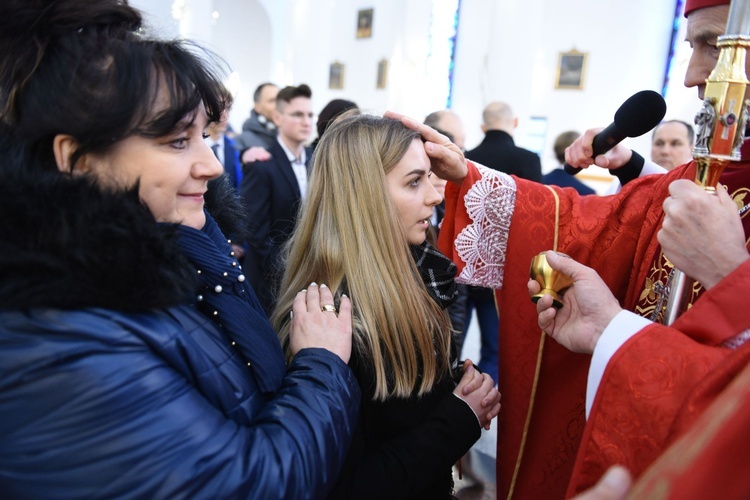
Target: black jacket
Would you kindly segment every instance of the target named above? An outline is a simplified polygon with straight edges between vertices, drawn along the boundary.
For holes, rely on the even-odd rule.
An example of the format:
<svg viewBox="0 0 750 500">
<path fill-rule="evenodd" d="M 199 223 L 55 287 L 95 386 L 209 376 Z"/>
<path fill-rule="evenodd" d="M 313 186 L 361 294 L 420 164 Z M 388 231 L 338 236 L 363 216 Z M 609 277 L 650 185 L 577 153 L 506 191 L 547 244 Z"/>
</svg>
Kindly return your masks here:
<svg viewBox="0 0 750 500">
<path fill-rule="evenodd" d="M 362 395 L 360 418 L 349 453 L 331 499 L 374 499 L 438 500 L 452 498 L 453 487 L 452 467 L 471 447 L 479 438 L 481 431 L 477 417 L 467 404 L 452 393 L 457 384 L 451 376 L 444 377 L 429 394 L 419 397 L 415 395 L 407 399 L 393 398 L 382 401 L 372 401 L 374 375 L 359 353 L 353 352 L 350 364 L 359 382 Z"/>
<path fill-rule="evenodd" d="M 243 165 L 243 178 L 240 188 L 240 193 L 247 212 L 249 223 L 249 236 L 243 267 L 245 273 L 268 314 L 271 314 L 276 298 L 278 285 L 283 273 L 282 248 L 293 232 L 301 203 L 301 195 L 299 185 L 290 162 L 281 146 L 276 140 L 269 150 L 273 157 L 265 162 L 257 162 Z M 309 166 L 311 154 L 307 150 L 307 162 Z"/>
<path fill-rule="evenodd" d="M 513 139 L 508 133 L 498 130 L 488 130 L 481 144 L 465 154 L 466 158 L 493 169 L 522 178 L 538 182 L 542 181 L 541 164 L 539 156 L 531 151 L 518 147 L 514 143 Z"/>
</svg>

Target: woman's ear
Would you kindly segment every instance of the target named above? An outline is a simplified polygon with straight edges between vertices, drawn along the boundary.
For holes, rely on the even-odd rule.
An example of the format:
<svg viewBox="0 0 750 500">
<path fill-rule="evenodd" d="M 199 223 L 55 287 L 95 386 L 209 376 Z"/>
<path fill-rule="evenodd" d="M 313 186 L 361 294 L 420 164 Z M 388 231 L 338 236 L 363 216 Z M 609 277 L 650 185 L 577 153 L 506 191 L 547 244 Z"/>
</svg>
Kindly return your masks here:
<svg viewBox="0 0 750 500">
<path fill-rule="evenodd" d="M 71 163 L 71 158 L 80 145 L 73 135 L 65 134 L 57 134 L 53 140 L 53 151 L 58 170 L 64 173 L 73 174 L 73 166 Z M 83 173 L 89 170 L 89 167 L 85 157 L 81 157 L 78 161 L 78 167 L 75 169 L 75 173 Z"/>
<path fill-rule="evenodd" d="M 72 155 L 78 147 L 78 142 L 74 137 L 68 134 L 57 134 L 53 139 L 53 151 L 58 170 L 64 173 L 70 174 L 72 171 L 72 166 L 70 162 Z"/>
</svg>

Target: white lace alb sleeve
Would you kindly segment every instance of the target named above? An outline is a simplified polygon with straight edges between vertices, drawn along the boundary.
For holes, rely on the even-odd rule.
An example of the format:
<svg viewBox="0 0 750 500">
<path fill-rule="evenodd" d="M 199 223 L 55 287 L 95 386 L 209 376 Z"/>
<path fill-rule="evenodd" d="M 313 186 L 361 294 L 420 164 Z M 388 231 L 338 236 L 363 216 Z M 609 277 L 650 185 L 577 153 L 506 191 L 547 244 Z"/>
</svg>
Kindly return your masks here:
<svg viewBox="0 0 750 500">
<path fill-rule="evenodd" d="M 465 267 L 456 279 L 456 282 L 491 288 L 501 288 L 506 257 L 509 230 L 516 199 L 516 184 L 512 177 L 504 173 L 474 163 L 482 176 L 467 192 L 464 201 L 471 223 L 462 230 L 454 242 L 460 259 L 465 263 Z"/>
</svg>

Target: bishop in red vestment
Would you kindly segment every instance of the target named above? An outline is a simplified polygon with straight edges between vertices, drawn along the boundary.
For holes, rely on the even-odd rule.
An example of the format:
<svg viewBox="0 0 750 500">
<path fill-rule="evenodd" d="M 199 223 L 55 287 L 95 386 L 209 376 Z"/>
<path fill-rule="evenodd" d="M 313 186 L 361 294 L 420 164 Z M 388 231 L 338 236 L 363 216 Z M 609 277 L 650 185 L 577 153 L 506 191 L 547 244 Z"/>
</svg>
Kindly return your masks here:
<svg viewBox="0 0 750 500">
<path fill-rule="evenodd" d="M 499 389 L 503 396 L 503 408 L 498 423 L 497 484 L 499 498 L 559 498 L 564 495 L 572 476 L 585 426 L 585 390 L 590 356 L 572 353 L 555 342 L 546 340 L 538 326 L 536 312 L 526 288 L 530 258 L 542 251 L 554 248 L 595 269 L 624 308 L 660 320 L 664 296 L 660 292 L 673 265 L 663 255 L 656 237 L 664 218 L 662 204 L 669 195 L 668 186 L 676 179 L 694 179 L 695 168 L 692 163 L 660 176 L 650 176 L 630 182 L 615 197 L 581 197 L 573 190 L 541 185 L 489 171 L 468 162 L 468 172 L 460 185 L 450 183 L 446 191 L 446 214 L 440 234 L 440 249 L 460 266 L 458 280 L 495 288 L 500 316 L 500 356 Z M 679 330 L 688 318 L 673 327 L 677 334 L 725 354 L 744 340 L 742 326 L 735 323 L 708 332 L 698 329 Z M 750 201 L 750 163 L 742 161 L 729 166 L 720 179 L 740 209 Z M 586 467 L 606 454 L 587 463 L 591 433 L 587 430 L 585 449 L 581 452 L 572 491 L 587 484 Z M 725 0 L 688 0 L 685 13 L 729 2 Z M 688 397 L 690 381 L 673 393 L 674 406 Z M 750 279 L 731 284 L 739 296 L 747 296 Z M 661 449 L 680 432 L 653 442 L 653 451 Z M 704 289 L 696 285 L 690 303 L 697 305 Z M 750 235 L 750 217 L 745 211 L 742 217 L 746 238 Z M 674 410 L 668 410 L 664 425 L 679 417 Z M 695 310 L 699 323 L 715 321 Z M 590 476 L 595 479 L 604 471 L 593 466 Z M 642 460 L 645 466 L 655 456 L 644 452 Z M 447 178 L 455 178 L 441 171 L 439 163 L 434 169 Z M 428 150 L 428 154 L 440 161 L 439 154 Z M 720 355 L 705 366 L 716 366 Z M 689 67 L 687 81 L 695 76 Z M 592 416 L 601 411 L 595 407 Z"/>
<path fill-rule="evenodd" d="M 591 355 L 575 354 L 555 342 L 548 341 L 538 325 L 535 307 L 529 299 L 527 285 L 530 260 L 540 252 L 554 248 L 595 269 L 623 308 L 658 320 L 663 313 L 664 295 L 661 290 L 673 265 L 663 256 L 657 236 L 664 218 L 663 205 L 673 180 L 695 178 L 695 167 L 692 162 L 661 176 L 647 176 L 630 182 L 614 197 L 579 196 L 572 188 L 545 186 L 503 174 L 465 161 L 459 149 L 433 130 L 392 112 L 386 114 L 421 132 L 434 170 L 439 177 L 453 181 L 446 189 L 446 210 L 439 238 L 439 248 L 459 266 L 458 281 L 496 289 L 500 318 L 500 338 L 499 389 L 503 396 L 503 406 L 498 422 L 497 479 L 498 498 L 563 498 L 569 485 L 584 432 L 587 376 Z M 688 38 L 695 48 L 685 80 L 686 86 L 698 86 L 701 99 L 706 79 L 716 63 L 716 51 L 711 49 L 710 33 L 723 34 L 729 0 L 687 0 Z M 687 328 L 687 318 L 673 329 L 680 338 L 728 353 L 747 340 L 741 323 L 730 322 L 712 331 Z M 750 219 L 745 211 L 750 192 L 750 151 L 743 151 L 743 161 L 731 164 L 720 178 L 742 213 L 745 239 L 750 235 Z M 731 285 L 740 296 L 747 296 L 750 280 L 741 278 Z M 696 305 L 704 291 L 700 285 L 693 287 L 689 305 Z M 690 391 L 683 388 L 674 392 L 675 401 L 684 401 Z M 697 308 L 694 322 L 712 322 L 715 318 L 700 316 Z M 583 464 L 590 449 L 587 442 L 579 460 Z M 574 477 L 573 490 L 584 483 Z M 579 466 L 575 477 L 585 477 Z M 669 418 L 680 418 L 671 409 Z M 588 138 L 589 150 L 594 131 Z M 654 449 L 668 445 L 660 442 Z"/>
<path fill-rule="evenodd" d="M 539 252 L 554 248 L 595 269 L 622 305 L 629 310 L 651 315 L 658 300 L 657 283 L 664 283 L 671 267 L 662 254 L 656 235 L 663 219 L 662 205 L 667 196 L 669 183 L 680 178 L 694 179 L 694 167 L 692 163 L 661 176 L 650 176 L 630 182 L 614 197 L 579 196 L 573 189 L 542 185 L 479 168 L 469 162 L 469 171 L 461 186 L 450 184 L 446 191 L 446 214 L 440 234 L 441 249 L 458 264 L 460 280 L 496 288 L 501 323 L 499 388 L 503 398 L 503 407 L 498 424 L 497 478 L 499 495 L 504 498 L 512 487 L 518 498 L 561 497 L 570 480 L 584 427 L 585 390 L 590 356 L 572 353 L 554 342 L 547 342 L 537 325 L 536 311 L 526 289 L 530 260 Z M 739 205 L 750 201 L 750 161 L 729 166 L 721 179 Z M 684 333 L 695 336 L 695 341 L 720 348 L 745 330 L 731 322 L 709 331 L 690 329 Z M 750 290 L 750 279 L 746 278 L 733 285 L 735 297 L 746 298 Z M 750 217 L 746 211 L 742 218 L 746 235 L 750 235 Z M 693 299 L 697 307 L 702 290 L 698 286 Z M 712 316 L 700 315 L 698 322 L 711 322 Z M 673 326 L 678 330 L 686 319 Z"/>
</svg>

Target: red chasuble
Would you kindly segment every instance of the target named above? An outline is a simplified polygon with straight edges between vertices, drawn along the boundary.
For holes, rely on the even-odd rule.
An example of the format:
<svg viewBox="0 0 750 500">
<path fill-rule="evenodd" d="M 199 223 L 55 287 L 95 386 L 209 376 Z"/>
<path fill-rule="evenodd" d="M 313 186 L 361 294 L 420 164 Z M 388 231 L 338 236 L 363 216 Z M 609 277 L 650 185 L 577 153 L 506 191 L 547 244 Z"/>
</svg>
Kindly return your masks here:
<svg viewBox="0 0 750 500">
<path fill-rule="evenodd" d="M 571 188 L 546 186 L 514 177 L 515 197 L 507 235 L 498 235 L 504 228 L 497 214 L 497 198 L 506 197 L 484 187 L 482 173 L 469 162 L 469 173 L 460 187 L 450 182 L 446 190 L 446 214 L 440 234 L 440 249 L 459 265 L 459 277 L 470 267 L 470 280 L 481 285 L 491 260 L 502 269 L 501 278 L 492 283 L 495 287 L 502 285 L 496 292 L 500 316 L 499 356 L 499 388 L 504 400 L 498 424 L 497 483 L 498 498 L 506 498 L 511 490 L 513 498 L 562 498 L 568 486 L 585 425 L 585 392 L 590 356 L 572 353 L 544 336 L 538 327 L 535 306 L 530 300 L 526 286 L 531 258 L 540 252 L 553 248 L 557 237 L 557 249 L 595 269 L 625 308 L 634 311 L 642 295 L 649 297 L 647 278 L 659 267 L 660 251 L 656 236 L 663 217 L 662 205 L 672 181 L 679 178 L 694 179 L 694 166 L 690 164 L 663 175 L 648 176 L 628 183 L 615 197 L 580 196 Z M 490 223 L 480 224 L 477 220 L 477 205 L 487 205 L 479 211 Z M 484 171 L 486 177 L 497 173 Z"/>
<path fill-rule="evenodd" d="M 640 478 L 631 491 L 629 498 L 637 499 L 648 498 L 664 498 L 679 500 L 690 498 L 700 498 L 745 499 L 750 498 L 750 476 L 747 472 L 750 457 L 750 353 L 747 343 L 721 370 L 722 374 L 735 367 L 739 370 L 734 377 L 712 377 L 716 384 L 704 384 L 709 399 L 716 393 L 715 400 L 684 435 L 652 464 Z"/>
<path fill-rule="evenodd" d="M 572 495 L 593 485 L 611 464 L 624 464 L 636 477 L 660 455 L 668 445 L 690 428 L 707 407 L 726 386 L 750 361 L 750 342 L 735 350 L 720 345 L 738 333 L 750 330 L 750 315 L 747 311 L 747 298 L 750 291 L 750 260 L 705 294 L 670 327 L 655 324 L 640 331 L 616 352 L 608 364 L 591 411 L 568 494 Z M 750 445 L 750 433 L 745 438 L 746 445 Z"/>
</svg>

